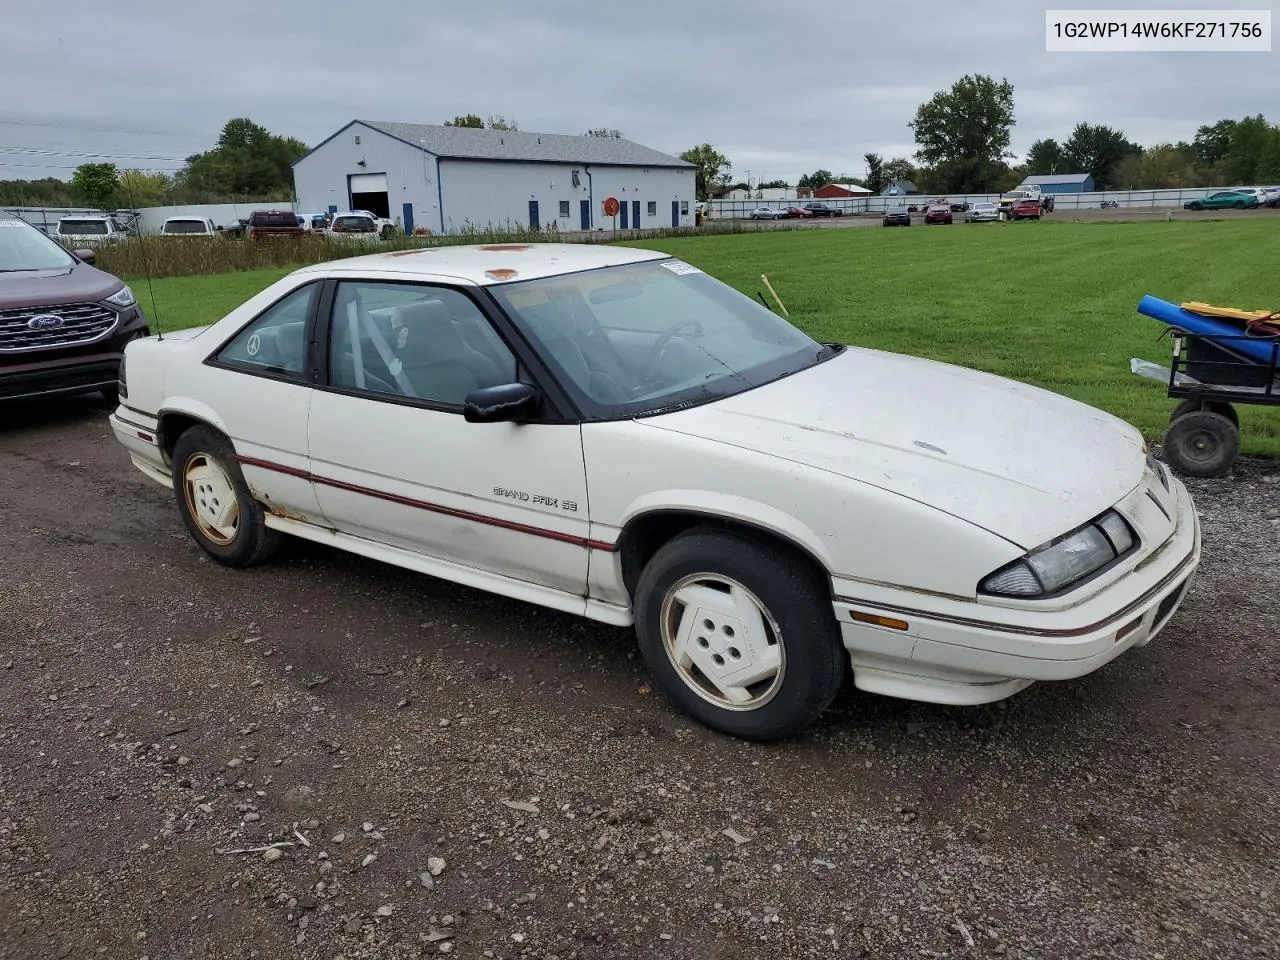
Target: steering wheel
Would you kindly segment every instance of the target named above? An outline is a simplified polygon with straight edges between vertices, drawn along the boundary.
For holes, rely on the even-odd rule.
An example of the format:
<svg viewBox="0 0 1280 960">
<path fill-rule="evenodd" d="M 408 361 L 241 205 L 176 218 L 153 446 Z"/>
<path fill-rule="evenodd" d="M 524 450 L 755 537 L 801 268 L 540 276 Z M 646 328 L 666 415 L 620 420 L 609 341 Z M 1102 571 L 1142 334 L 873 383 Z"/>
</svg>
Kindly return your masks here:
<svg viewBox="0 0 1280 960">
<path fill-rule="evenodd" d="M 655 375 L 657 365 L 666 347 L 676 334 L 686 328 L 696 328 L 696 335 L 700 336 L 704 333 L 700 323 L 697 319 L 686 319 L 677 322 L 661 334 L 650 349 L 643 361 L 639 378 L 641 383 L 647 382 Z"/>
</svg>

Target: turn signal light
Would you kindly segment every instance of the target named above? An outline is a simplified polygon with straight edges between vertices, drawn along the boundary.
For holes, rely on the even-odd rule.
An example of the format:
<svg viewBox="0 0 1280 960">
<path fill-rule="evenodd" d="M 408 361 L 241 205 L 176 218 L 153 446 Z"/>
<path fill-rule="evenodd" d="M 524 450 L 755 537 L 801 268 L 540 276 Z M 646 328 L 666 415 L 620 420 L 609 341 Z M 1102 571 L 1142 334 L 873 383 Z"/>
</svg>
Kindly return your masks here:
<svg viewBox="0 0 1280 960">
<path fill-rule="evenodd" d="M 850 617 L 855 621 L 885 628 L 904 631 L 908 629 L 909 625 L 907 621 L 880 615 L 865 613 L 857 611 L 850 611 Z"/>
</svg>

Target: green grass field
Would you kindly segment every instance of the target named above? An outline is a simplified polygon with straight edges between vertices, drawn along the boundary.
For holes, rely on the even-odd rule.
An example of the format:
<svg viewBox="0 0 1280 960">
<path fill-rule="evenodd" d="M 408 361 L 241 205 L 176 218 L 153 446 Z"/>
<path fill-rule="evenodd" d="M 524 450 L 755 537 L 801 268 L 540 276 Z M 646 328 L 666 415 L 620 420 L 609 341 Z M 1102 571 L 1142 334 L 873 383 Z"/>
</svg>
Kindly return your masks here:
<svg viewBox="0 0 1280 960">
<path fill-rule="evenodd" d="M 1170 347 L 1162 324 L 1136 314 L 1136 303 L 1146 292 L 1170 301 L 1197 300 L 1240 307 L 1280 309 L 1280 216 L 1246 221 L 1079 224 L 1048 221 L 904 229 L 852 228 L 671 239 L 645 244 L 685 259 L 752 296 L 763 287 L 759 275 L 767 274 L 798 325 L 817 338 L 919 355 L 969 366 L 1036 384 L 1103 408 L 1134 423 L 1153 439 L 1162 435 L 1172 403 L 1161 384 L 1131 375 L 1128 361 L 1135 356 L 1167 364 Z M 133 281 L 145 308 L 167 330 L 211 322 L 288 271 L 274 270 L 155 280 L 153 305 L 145 281 Z M 1244 452 L 1280 456 L 1280 408 L 1241 407 Z"/>
</svg>

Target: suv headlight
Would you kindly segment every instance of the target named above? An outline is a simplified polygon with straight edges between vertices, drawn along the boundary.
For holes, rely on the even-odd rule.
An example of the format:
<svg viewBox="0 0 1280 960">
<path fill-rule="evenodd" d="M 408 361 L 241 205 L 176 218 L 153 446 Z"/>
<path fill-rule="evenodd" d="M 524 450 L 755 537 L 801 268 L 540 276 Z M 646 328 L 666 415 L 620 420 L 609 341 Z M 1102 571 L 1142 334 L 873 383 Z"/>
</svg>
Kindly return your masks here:
<svg viewBox="0 0 1280 960">
<path fill-rule="evenodd" d="M 984 579 L 978 588 L 982 594 L 1026 598 L 1049 596 L 1100 572 L 1133 550 L 1138 542 L 1134 532 L 1119 513 L 1111 509 L 1088 524 L 1004 567 Z"/>
<path fill-rule="evenodd" d="M 130 287 L 127 284 L 118 291 L 104 300 L 106 302 L 122 308 L 131 306 L 136 303 L 136 299 Z"/>
</svg>

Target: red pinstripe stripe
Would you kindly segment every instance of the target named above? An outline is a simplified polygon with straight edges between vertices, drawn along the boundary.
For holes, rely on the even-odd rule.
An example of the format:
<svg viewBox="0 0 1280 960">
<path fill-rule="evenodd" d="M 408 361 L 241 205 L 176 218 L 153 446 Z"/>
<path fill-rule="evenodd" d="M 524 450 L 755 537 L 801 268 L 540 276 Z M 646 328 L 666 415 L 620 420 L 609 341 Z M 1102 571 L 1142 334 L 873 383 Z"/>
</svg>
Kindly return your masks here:
<svg viewBox="0 0 1280 960">
<path fill-rule="evenodd" d="M 247 456 L 237 456 L 238 461 L 243 464 L 284 474 L 315 483 L 438 514 L 449 516 L 560 542 L 568 543 L 603 552 L 614 552 L 616 544 L 580 537 L 575 535 L 448 507 L 313 474 L 308 471 Z"/>
</svg>

